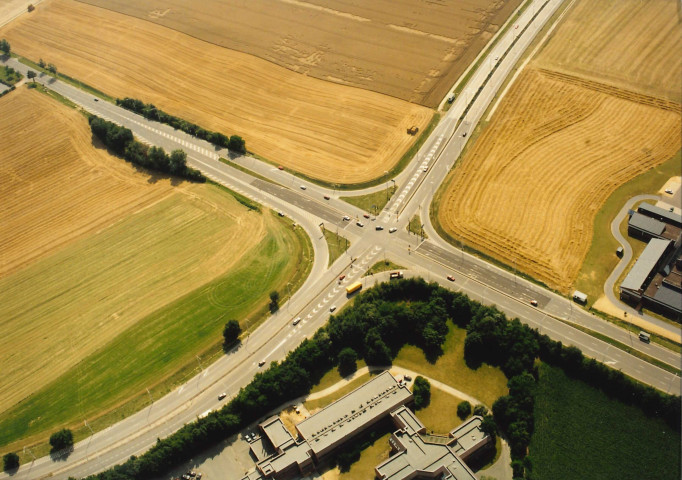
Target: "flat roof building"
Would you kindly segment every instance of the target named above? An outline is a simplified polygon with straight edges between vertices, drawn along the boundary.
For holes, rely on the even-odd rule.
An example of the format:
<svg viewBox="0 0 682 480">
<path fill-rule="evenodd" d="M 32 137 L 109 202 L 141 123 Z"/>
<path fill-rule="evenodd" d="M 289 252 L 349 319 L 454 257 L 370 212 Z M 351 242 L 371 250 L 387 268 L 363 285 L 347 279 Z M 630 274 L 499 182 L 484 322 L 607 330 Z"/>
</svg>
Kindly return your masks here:
<svg viewBox="0 0 682 480">
<path fill-rule="evenodd" d="M 385 480 L 433 479 L 464 480 L 476 480 L 476 476 L 466 464 L 465 461 L 488 448 L 492 439 L 481 430 L 482 417 L 474 417 L 450 432 L 447 437 L 426 435 L 424 427 L 414 413 L 405 407 L 402 407 L 390 414 L 398 429 L 389 440 L 392 452 L 390 457 L 375 468 L 376 479 Z"/>
<path fill-rule="evenodd" d="M 631 216 L 628 222 L 628 235 L 632 237 L 647 241 L 652 238 L 661 238 L 665 230 L 665 223 L 652 217 L 646 216 L 635 211 Z"/>
<path fill-rule="evenodd" d="M 650 282 L 656 274 L 658 269 L 665 263 L 665 259 L 672 250 L 673 245 L 670 240 L 658 239 L 651 239 L 646 247 L 620 286 L 620 294 L 621 300 L 632 303 L 637 304 L 641 301 L 643 294 Z"/>
<path fill-rule="evenodd" d="M 649 217 L 653 218 L 672 225 L 679 228 L 682 228 L 682 215 L 676 214 L 676 213 L 648 203 L 643 203 L 638 206 L 637 212 Z"/>
</svg>

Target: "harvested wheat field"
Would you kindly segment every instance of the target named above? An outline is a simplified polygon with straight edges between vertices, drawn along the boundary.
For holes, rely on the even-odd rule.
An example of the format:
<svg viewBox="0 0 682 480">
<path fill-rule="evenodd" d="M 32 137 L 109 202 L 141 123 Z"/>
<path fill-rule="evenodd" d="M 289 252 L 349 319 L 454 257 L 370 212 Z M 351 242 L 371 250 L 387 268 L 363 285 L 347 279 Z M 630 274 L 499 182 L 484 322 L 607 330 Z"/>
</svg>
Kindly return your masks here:
<svg viewBox="0 0 682 480">
<path fill-rule="evenodd" d="M 620 0 L 616 1 L 598 0 L 580 0 L 573 8 L 544 47 L 534 65 L 570 74 L 678 102 L 682 101 L 682 36 L 681 17 L 678 2 L 674 0 Z"/>
<path fill-rule="evenodd" d="M 492 36 L 522 0 L 449 0 L 434 2 L 419 0 L 263 0 L 246 2 L 242 0 L 150 0 L 143 2 L 135 0 L 85 0 L 85 2 L 156 23 L 217 45 L 257 56 L 298 73 L 321 79 L 374 91 L 434 108 Z"/>
<path fill-rule="evenodd" d="M 516 263 L 519 269 L 563 292 L 568 291 L 580 268 L 591 243 L 594 216 L 612 192 L 623 183 L 669 158 L 680 149 L 680 115 L 678 106 L 667 104 L 669 109 L 661 108 L 657 99 L 615 89 L 570 81 L 551 72 L 529 69 L 522 73 L 506 96 L 484 132 L 454 170 L 439 207 L 437 220 L 448 233 L 470 245 L 509 264 Z"/>
<path fill-rule="evenodd" d="M 173 186 L 167 177 L 150 181 L 150 174 L 141 172 L 93 145 L 87 121 L 82 115 L 37 92 L 21 89 L 0 99 L 0 137 L 4 142 L 0 154 L 0 174 L 4 180 L 0 185 L 0 243 L 3 252 L 0 275 L 0 350 L 4 353 L 0 385 L 0 413 L 5 411 L 88 357 L 145 316 L 230 270 L 267 234 L 263 215 L 255 215 L 215 186 L 183 183 Z"/>
<path fill-rule="evenodd" d="M 427 108 L 384 95 L 319 80 L 295 73 L 256 57 L 213 45 L 159 25 L 70 0 L 55 0 L 44 3 L 34 14 L 20 18 L 0 31 L 0 37 L 6 37 L 16 52 L 33 59 L 42 58 L 57 65 L 60 72 L 79 79 L 117 97 L 131 96 L 154 104 L 166 111 L 207 128 L 244 137 L 250 150 L 266 158 L 313 177 L 337 183 L 358 183 L 381 176 L 397 162 L 415 139 L 405 132 L 410 125 L 426 127 L 433 113 Z"/>
</svg>

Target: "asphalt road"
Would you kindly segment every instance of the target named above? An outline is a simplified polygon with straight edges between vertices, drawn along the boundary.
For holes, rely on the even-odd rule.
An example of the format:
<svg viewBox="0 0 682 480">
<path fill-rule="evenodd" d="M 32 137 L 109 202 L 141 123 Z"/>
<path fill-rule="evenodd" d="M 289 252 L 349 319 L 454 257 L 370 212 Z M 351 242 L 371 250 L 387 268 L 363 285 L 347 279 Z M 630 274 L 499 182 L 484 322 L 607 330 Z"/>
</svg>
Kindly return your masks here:
<svg viewBox="0 0 682 480">
<path fill-rule="evenodd" d="M 258 362 L 278 361 L 327 321 L 331 307 L 341 308 L 346 302 L 345 285 L 358 279 L 367 287 L 386 276 L 361 276 L 373 263 L 385 258 L 410 268 L 413 272 L 450 288 L 461 289 L 473 298 L 490 304 L 565 343 L 578 346 L 584 352 L 664 391 L 680 392 L 680 378 L 647 363 L 553 318 L 561 318 L 590 328 L 672 365 L 679 366 L 680 356 L 655 345 L 633 341 L 629 333 L 574 307 L 570 301 L 454 248 L 439 238 L 428 220 L 428 205 L 435 190 L 451 167 L 468 138 L 461 135 L 471 131 L 515 62 L 561 0 L 537 1 L 514 22 L 520 27 L 510 29 L 500 40 L 466 88 L 404 173 L 401 188 L 378 218 L 363 219 L 361 210 L 338 200 L 339 192 L 311 184 L 273 166 L 243 157 L 232 160 L 272 180 L 275 184 L 255 178 L 218 160 L 228 153 L 166 126 L 145 119 L 53 79 L 41 78 L 48 86 L 94 114 L 128 127 L 140 139 L 168 150 L 182 148 L 188 152 L 189 163 L 214 180 L 289 217 L 309 234 L 315 250 L 315 259 L 310 277 L 285 305 L 245 340 L 241 346 L 207 367 L 197 376 L 170 394 L 153 401 L 149 407 L 77 444 L 69 457 L 56 463 L 45 457 L 21 468 L 17 478 L 60 478 L 87 476 L 145 451 L 160 437 L 166 436 L 210 409 L 223 405 L 216 398 L 222 391 L 231 396 L 248 383 L 259 369 Z M 327 269 L 328 253 L 320 228 L 321 223 L 338 230 L 351 241 L 350 249 Z M 421 242 L 404 230 L 409 217 L 419 211 L 431 240 Z M 375 225 L 397 226 L 398 232 L 376 231 Z M 25 73 L 28 68 L 11 59 L 13 67 Z M 525 28 L 534 11 L 540 12 L 531 25 Z M 456 276 L 456 282 L 445 280 L 448 273 Z M 294 327 L 291 321 L 298 316 L 303 320 Z M 468 107 L 468 112 L 462 121 L 457 120 Z M 531 306 L 529 300 L 538 300 L 538 307 Z M 338 281 L 339 275 L 347 275 L 343 282 Z M 354 224 L 360 218 L 365 227 Z M 352 221 L 343 221 L 344 214 Z"/>
</svg>

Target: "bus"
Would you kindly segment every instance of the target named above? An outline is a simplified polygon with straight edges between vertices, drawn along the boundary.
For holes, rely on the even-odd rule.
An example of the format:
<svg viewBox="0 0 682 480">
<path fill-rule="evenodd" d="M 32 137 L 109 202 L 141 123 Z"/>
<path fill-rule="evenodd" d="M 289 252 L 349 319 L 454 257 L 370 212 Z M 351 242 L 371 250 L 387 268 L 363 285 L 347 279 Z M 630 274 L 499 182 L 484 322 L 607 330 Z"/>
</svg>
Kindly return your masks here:
<svg viewBox="0 0 682 480">
<path fill-rule="evenodd" d="M 347 295 L 350 295 L 359 290 L 362 289 L 362 283 L 359 281 L 349 285 L 346 289 Z"/>
</svg>

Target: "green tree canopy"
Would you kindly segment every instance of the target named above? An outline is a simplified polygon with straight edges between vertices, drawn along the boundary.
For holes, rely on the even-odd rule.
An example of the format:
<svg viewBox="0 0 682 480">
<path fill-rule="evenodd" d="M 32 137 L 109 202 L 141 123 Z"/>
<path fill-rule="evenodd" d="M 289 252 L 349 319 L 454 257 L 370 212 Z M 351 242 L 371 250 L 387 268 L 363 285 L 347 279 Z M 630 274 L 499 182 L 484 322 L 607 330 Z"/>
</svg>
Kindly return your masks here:
<svg viewBox="0 0 682 480">
<path fill-rule="evenodd" d="M 413 387 L 413 393 L 415 405 L 415 409 L 419 409 L 424 408 L 430 404 L 431 393 L 430 390 L 430 382 L 425 378 L 421 376 L 416 376 Z"/>
<path fill-rule="evenodd" d="M 226 323 L 223 331 L 224 343 L 225 346 L 230 346 L 237 342 L 242 330 L 237 320 L 231 319 Z"/>
<path fill-rule="evenodd" d="M 11 47 L 9 43 L 6 39 L 2 39 L 1 41 L 0 39 L 0 51 L 4 52 L 3 53 L 8 55 L 11 51 Z"/>
<path fill-rule="evenodd" d="M 471 413 L 472 412 L 472 408 L 471 404 L 467 401 L 463 401 L 458 404 L 457 409 L 457 414 L 459 418 L 463 420 L 467 418 Z"/>
<path fill-rule="evenodd" d="M 19 460 L 19 456 L 14 452 L 10 452 L 3 456 L 3 466 L 5 472 L 9 472 L 18 468 L 20 464 Z"/>
<path fill-rule="evenodd" d="M 50 452 L 56 452 L 73 447 L 73 435 L 71 430 L 67 429 L 63 429 L 51 435 L 49 442 L 52 448 Z"/>
<path fill-rule="evenodd" d="M 338 369 L 339 373 L 343 378 L 357 371 L 357 354 L 355 350 L 349 347 L 347 347 L 342 349 L 339 353 L 338 358 Z"/>
</svg>

